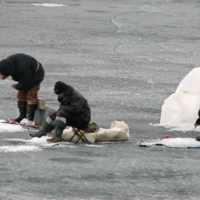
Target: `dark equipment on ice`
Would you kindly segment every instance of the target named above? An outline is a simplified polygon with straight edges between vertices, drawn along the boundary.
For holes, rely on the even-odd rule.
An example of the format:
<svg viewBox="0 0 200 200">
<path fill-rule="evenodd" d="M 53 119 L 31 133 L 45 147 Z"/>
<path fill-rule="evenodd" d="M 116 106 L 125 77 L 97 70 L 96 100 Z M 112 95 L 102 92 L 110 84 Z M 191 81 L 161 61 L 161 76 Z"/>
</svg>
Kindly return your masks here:
<svg viewBox="0 0 200 200">
<path fill-rule="evenodd" d="M 74 134 L 69 140 L 69 143 L 77 134 L 78 138 L 78 140 L 74 143 L 77 144 L 78 143 L 80 139 L 84 142 L 88 143 L 89 145 L 90 143 L 85 136 L 84 136 L 88 129 L 87 127 L 85 130 L 81 130 L 77 128 L 73 127 L 72 126 Z"/>
</svg>

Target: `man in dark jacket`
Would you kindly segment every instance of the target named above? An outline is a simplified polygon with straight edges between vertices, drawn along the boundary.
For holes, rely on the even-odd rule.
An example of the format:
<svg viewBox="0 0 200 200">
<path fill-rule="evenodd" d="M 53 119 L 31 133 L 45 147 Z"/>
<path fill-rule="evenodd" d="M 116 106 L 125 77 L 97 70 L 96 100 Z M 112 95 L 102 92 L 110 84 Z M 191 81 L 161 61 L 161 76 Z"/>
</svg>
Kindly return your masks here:
<svg viewBox="0 0 200 200">
<path fill-rule="evenodd" d="M 18 118 L 14 119 L 8 119 L 12 122 L 20 122 L 22 119 L 27 117 L 28 125 L 33 125 L 33 122 L 35 111 L 37 108 L 37 94 L 40 88 L 40 83 L 43 81 L 44 77 L 44 70 L 41 64 L 34 58 L 28 55 L 22 54 L 14 54 L 5 59 L 1 61 L 0 62 L 0 74 L 1 74 L 0 78 L 3 79 L 8 78 L 6 77 L 11 76 L 13 80 L 18 82 L 17 84 L 13 84 L 11 88 L 18 90 L 18 96 L 17 94 L 18 102 L 18 106 L 20 114 Z"/>
<path fill-rule="evenodd" d="M 55 133 L 53 138 L 47 140 L 48 143 L 58 143 L 62 142 L 62 135 L 63 131 L 66 127 L 67 126 L 72 126 L 80 129 L 84 129 L 87 128 L 90 122 L 91 114 L 90 108 L 86 99 L 77 91 L 72 87 L 60 81 L 59 81 L 55 83 L 54 89 L 54 93 L 58 95 L 58 100 L 60 104 L 59 110 L 49 114 L 48 118 L 43 122 L 42 127 L 39 131 L 40 132 L 32 133 L 28 134 L 31 138 L 36 137 L 41 137 L 47 133 L 52 131 L 55 127 Z"/>
<path fill-rule="evenodd" d="M 198 114 L 199 118 L 196 120 L 195 125 L 194 123 L 195 128 L 200 125 L 200 111 L 199 109 Z M 200 136 L 197 136 L 196 139 L 198 141 L 200 141 Z"/>
</svg>

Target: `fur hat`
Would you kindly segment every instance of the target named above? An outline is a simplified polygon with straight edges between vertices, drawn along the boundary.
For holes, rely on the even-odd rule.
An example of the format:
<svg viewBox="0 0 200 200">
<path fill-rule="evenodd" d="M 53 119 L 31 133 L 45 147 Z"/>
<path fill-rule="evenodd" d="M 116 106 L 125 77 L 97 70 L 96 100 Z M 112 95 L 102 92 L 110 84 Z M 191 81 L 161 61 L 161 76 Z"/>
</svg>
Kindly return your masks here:
<svg viewBox="0 0 200 200">
<path fill-rule="evenodd" d="M 63 82 L 59 81 L 57 82 L 56 82 L 54 86 L 54 90 L 55 94 L 60 94 L 66 91 L 68 87 L 68 85 Z"/>
</svg>

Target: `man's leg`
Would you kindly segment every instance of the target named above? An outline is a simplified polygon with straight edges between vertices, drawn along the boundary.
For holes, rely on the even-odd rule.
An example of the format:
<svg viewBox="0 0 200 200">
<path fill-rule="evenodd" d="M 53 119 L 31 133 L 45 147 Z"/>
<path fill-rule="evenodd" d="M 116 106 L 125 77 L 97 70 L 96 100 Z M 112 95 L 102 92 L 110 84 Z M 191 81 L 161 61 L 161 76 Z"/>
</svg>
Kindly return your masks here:
<svg viewBox="0 0 200 200">
<path fill-rule="evenodd" d="M 15 120 L 14 121 L 18 122 L 19 122 L 24 118 L 26 118 L 27 108 L 27 91 L 19 90 L 18 92 L 17 99 L 18 97 L 18 102 L 19 114 L 18 118 L 14 119 Z M 12 121 L 13 121 L 13 120 L 11 119 L 8 120 Z"/>
<path fill-rule="evenodd" d="M 37 109 L 37 94 L 40 89 L 40 84 L 37 85 L 31 89 L 29 91 L 28 89 L 27 98 L 28 103 L 27 106 L 27 116 L 28 122 L 29 124 L 27 125 L 33 125 L 33 123 L 35 112 Z"/>
<path fill-rule="evenodd" d="M 54 123 L 55 129 L 55 133 L 53 137 L 51 139 L 47 139 L 47 142 L 50 143 L 61 143 L 63 141 L 62 136 L 63 131 L 66 127 L 67 126 L 66 119 L 65 111 L 61 110 L 59 112 L 58 110 Z"/>
<path fill-rule="evenodd" d="M 56 117 L 56 112 L 54 112 L 50 114 L 49 115 L 46 120 L 43 121 L 41 129 L 37 132 L 35 133 L 31 133 L 30 132 L 29 137 L 33 138 L 34 137 L 39 137 L 39 138 L 45 135 L 49 132 L 50 132 L 55 128 L 53 124 Z"/>
</svg>

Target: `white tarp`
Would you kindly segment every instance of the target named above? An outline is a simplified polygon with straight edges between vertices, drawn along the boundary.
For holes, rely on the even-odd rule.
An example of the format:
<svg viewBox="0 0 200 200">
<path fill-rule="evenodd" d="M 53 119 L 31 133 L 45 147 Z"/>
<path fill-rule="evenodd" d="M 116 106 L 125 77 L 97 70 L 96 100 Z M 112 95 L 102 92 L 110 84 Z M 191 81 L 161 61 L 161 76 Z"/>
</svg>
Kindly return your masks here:
<svg viewBox="0 0 200 200">
<path fill-rule="evenodd" d="M 180 83 L 175 92 L 166 99 L 162 107 L 160 122 L 160 125 L 165 127 L 166 128 L 176 128 L 184 130 L 190 130 L 194 128 L 194 124 L 196 121 L 198 117 L 198 112 L 200 108 L 200 67 L 196 68 L 194 68 L 191 72 L 187 74 L 183 80 Z M 200 129 L 198 126 L 197 130 Z"/>
<path fill-rule="evenodd" d="M 110 123 L 112 124 L 111 125 L 110 129 L 105 129 L 101 128 L 93 133 L 86 133 L 85 136 L 88 140 L 90 143 L 99 142 L 118 141 L 125 141 L 129 140 L 130 136 L 129 135 L 129 127 L 123 122 L 125 121 L 114 121 Z M 62 137 L 63 139 L 68 141 L 74 134 L 74 133 L 72 130 L 72 128 L 68 128 L 63 131 Z M 76 142 L 78 139 L 78 137 L 76 135 L 72 140 L 72 142 Z M 82 141 L 80 140 L 79 140 L 80 142 Z"/>
</svg>

